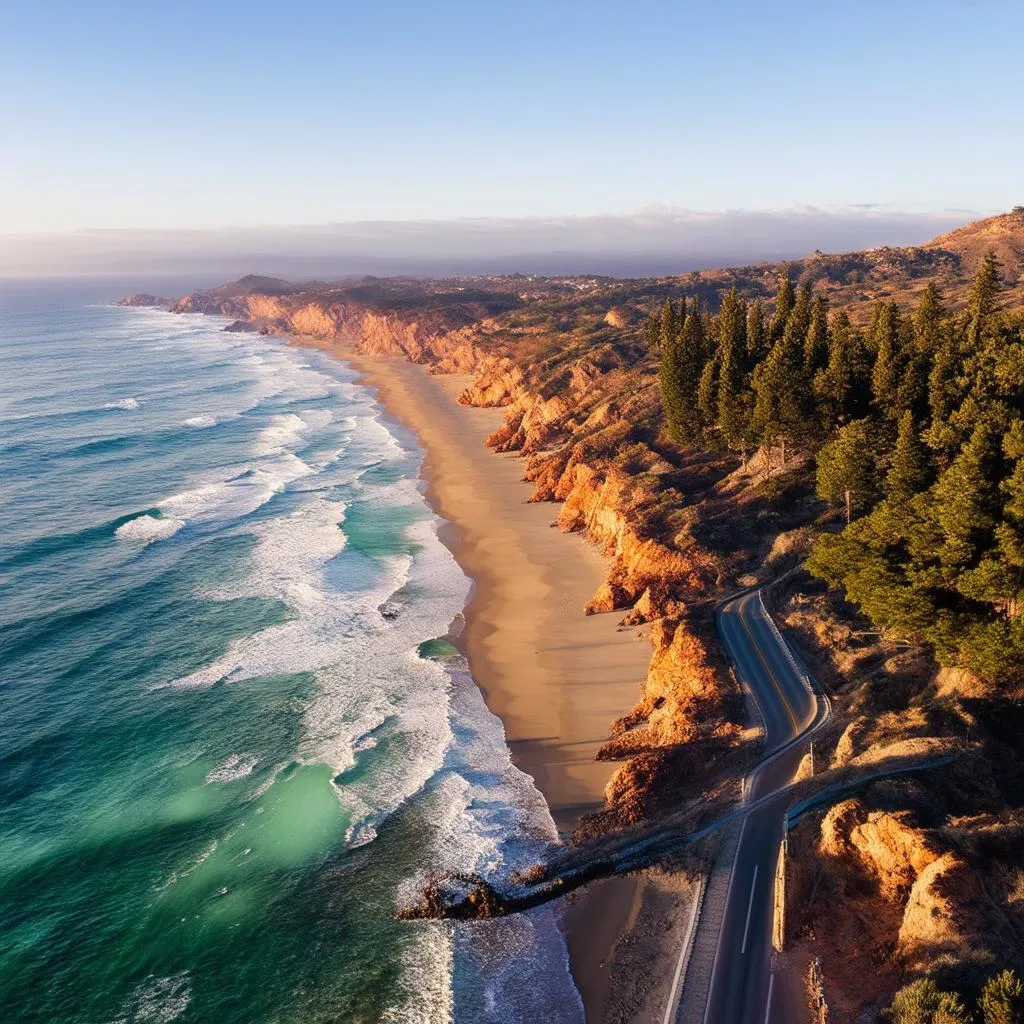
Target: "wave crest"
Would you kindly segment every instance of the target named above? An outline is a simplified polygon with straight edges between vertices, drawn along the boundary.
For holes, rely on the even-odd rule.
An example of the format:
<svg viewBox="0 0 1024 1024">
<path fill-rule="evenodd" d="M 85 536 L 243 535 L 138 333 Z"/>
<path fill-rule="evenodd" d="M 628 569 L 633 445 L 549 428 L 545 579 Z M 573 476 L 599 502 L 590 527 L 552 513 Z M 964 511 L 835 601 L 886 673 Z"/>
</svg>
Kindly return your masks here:
<svg viewBox="0 0 1024 1024">
<path fill-rule="evenodd" d="M 161 517 L 145 514 L 128 521 L 115 530 L 115 534 L 120 540 L 148 543 L 169 538 L 178 532 L 185 524 L 185 520 L 172 517 Z"/>
</svg>

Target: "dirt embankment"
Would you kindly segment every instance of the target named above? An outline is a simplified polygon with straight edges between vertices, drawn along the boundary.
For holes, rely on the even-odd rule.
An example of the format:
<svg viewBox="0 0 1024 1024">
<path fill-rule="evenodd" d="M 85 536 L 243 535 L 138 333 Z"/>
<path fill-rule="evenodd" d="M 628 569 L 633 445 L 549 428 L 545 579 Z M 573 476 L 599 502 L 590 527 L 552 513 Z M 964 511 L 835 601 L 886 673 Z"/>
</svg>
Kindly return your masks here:
<svg viewBox="0 0 1024 1024">
<path fill-rule="evenodd" d="M 1024 839 L 1023 694 L 1000 693 L 959 671 L 940 670 L 924 651 L 887 642 L 836 600 L 798 579 L 792 592 L 780 598 L 779 610 L 802 651 L 835 694 L 836 718 L 815 742 L 819 769 L 866 762 L 895 747 L 927 749 L 954 744 L 961 751 L 953 762 L 923 774 L 882 781 L 826 810 L 806 815 L 790 833 L 787 885 L 789 954 L 804 966 L 813 956 L 819 959 L 833 1022 L 860 1021 L 888 1004 L 895 989 L 920 976 L 933 976 L 945 987 L 970 992 L 999 968 L 1024 966 L 1024 873 L 1019 852 Z"/>
</svg>

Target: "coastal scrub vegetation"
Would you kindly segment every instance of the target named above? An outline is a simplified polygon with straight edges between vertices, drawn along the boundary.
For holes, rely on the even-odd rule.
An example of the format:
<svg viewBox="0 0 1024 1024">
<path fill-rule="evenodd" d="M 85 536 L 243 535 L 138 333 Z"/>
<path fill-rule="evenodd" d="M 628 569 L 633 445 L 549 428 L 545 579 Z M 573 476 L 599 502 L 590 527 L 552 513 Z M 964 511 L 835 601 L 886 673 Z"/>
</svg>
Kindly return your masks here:
<svg viewBox="0 0 1024 1024">
<path fill-rule="evenodd" d="M 901 988 L 883 1014 L 884 1019 L 892 1024 L 983 1024 L 1024 1024 L 1024 984 L 1012 970 L 1006 969 L 988 979 L 977 998 L 975 1012 L 971 1012 L 959 994 L 943 990 L 930 978 L 920 979 Z"/>
<path fill-rule="evenodd" d="M 760 446 L 780 468 L 794 452 L 816 456 L 818 496 L 843 512 L 844 528 L 818 538 L 808 564 L 812 572 L 845 593 L 876 625 L 893 634 L 931 644 L 940 663 L 961 665 L 986 680 L 1017 679 L 1024 670 L 1024 623 L 1019 614 L 1024 582 L 1024 331 L 1020 318 L 1002 312 L 1000 261 L 990 252 L 980 263 L 965 310 L 950 312 L 939 289 L 930 282 L 912 310 L 880 298 L 865 329 L 855 326 L 844 311 L 830 312 L 826 298 L 782 275 L 772 308 L 728 290 L 714 318 L 695 301 L 666 302 L 659 316 L 648 319 L 646 337 L 660 352 L 659 380 L 667 432 L 678 444 L 747 455 Z"/>
</svg>

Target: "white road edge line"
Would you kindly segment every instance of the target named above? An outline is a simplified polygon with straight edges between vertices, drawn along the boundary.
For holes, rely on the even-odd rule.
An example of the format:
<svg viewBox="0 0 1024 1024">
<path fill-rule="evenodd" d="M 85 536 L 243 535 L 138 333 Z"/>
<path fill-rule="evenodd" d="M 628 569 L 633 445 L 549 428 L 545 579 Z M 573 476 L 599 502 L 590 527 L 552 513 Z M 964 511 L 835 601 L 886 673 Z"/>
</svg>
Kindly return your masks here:
<svg viewBox="0 0 1024 1024">
<path fill-rule="evenodd" d="M 684 966 L 688 963 L 692 948 L 693 938 L 706 884 L 706 878 L 702 877 L 699 883 L 693 899 L 689 921 L 677 964 L 664 1019 L 664 1024 L 672 1024 L 678 1008 L 677 1004 L 680 994 L 680 985 L 682 978 Z"/>
<path fill-rule="evenodd" d="M 772 752 L 754 767 L 746 778 L 751 797 L 755 777 L 775 760 L 797 744 L 804 741 L 818 731 L 831 716 L 831 701 L 823 690 L 818 694 L 806 673 L 800 672 L 801 677 L 808 691 L 815 699 L 815 708 L 805 727 L 795 737 Z M 719 932 L 712 964 L 706 1005 L 701 1024 L 709 1024 L 709 1015 L 724 934 L 724 915 L 719 927 Z M 748 816 L 744 814 L 730 871 L 730 875 L 724 907 L 728 908 L 735 879 L 736 867 Z M 763 604 L 762 586 L 754 588 L 774 633 L 792 656 L 772 617 Z M 740 685 L 747 688 L 753 699 L 753 705 L 764 726 L 763 713 L 755 690 L 740 676 Z M 744 595 L 744 591 L 720 601 L 716 608 L 722 610 L 728 605 L 738 601 Z M 770 975 L 769 1002 L 766 1014 L 766 1024 L 770 1013 L 770 999 L 775 975 Z M 813 722 L 819 711 L 820 700 L 822 713 L 819 721 Z M 728 654 L 728 643 L 723 632 L 722 638 Z"/>
<path fill-rule="evenodd" d="M 745 954 L 750 923 L 753 901 L 754 897 L 759 866 L 755 864 L 747 912 L 745 926 L 741 948 L 741 955 Z"/>
<path fill-rule="evenodd" d="M 771 1009 L 772 996 L 774 983 L 774 974 L 772 973 L 770 977 L 764 1024 L 769 1024 Z"/>
<path fill-rule="evenodd" d="M 723 941 L 725 917 L 723 912 L 723 917 L 719 925 L 719 930 L 709 983 L 707 1000 L 705 1006 L 705 1012 L 702 1019 L 703 1024 L 708 1024 L 708 1016 L 710 1012 L 716 974 Z M 735 880 L 736 864 L 738 860 L 747 819 L 745 815 L 742 822 L 732 863 L 725 901 L 722 907 L 727 908 L 731 899 L 732 888 Z"/>
</svg>

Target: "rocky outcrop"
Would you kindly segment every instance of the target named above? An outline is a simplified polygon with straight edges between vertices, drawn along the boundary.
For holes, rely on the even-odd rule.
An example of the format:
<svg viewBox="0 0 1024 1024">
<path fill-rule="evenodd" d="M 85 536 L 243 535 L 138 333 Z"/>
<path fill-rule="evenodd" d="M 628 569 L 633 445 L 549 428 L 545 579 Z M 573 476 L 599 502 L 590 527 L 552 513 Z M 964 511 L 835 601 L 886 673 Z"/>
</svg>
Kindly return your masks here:
<svg viewBox="0 0 1024 1024">
<path fill-rule="evenodd" d="M 173 305 L 174 300 L 162 297 L 144 293 L 140 293 L 132 296 L 123 298 L 117 301 L 116 305 L 124 307 L 152 307 L 168 309 Z"/>
<path fill-rule="evenodd" d="M 963 859 L 952 852 L 946 852 L 928 863 L 917 875 L 906 901 L 897 941 L 897 949 L 907 970 L 916 973 L 930 972 L 941 958 L 948 957 L 954 962 L 964 962 L 964 948 L 970 941 L 969 937 L 982 934 L 985 920 L 980 912 L 983 903 L 978 878 Z M 983 952 L 984 944 L 976 944 L 976 953 Z"/>
<path fill-rule="evenodd" d="M 933 840 L 923 831 L 914 827 L 908 812 L 867 811 L 857 799 L 842 802 L 831 809 L 822 822 L 820 848 L 826 856 L 853 858 L 877 883 L 881 897 L 890 902 L 905 901 L 907 894 L 922 872 L 941 855 Z"/>
<path fill-rule="evenodd" d="M 692 742 L 698 739 L 712 737 L 721 739 L 735 735 L 737 728 L 729 714 L 732 689 L 712 664 L 706 646 L 685 620 L 658 619 L 651 628 L 650 635 L 653 653 L 641 698 L 630 714 L 615 722 L 613 739 L 602 748 L 599 757 L 618 758 L 644 751 Z M 619 784 L 613 779 L 609 785 L 612 790 Z"/>
<path fill-rule="evenodd" d="M 869 811 L 859 799 L 849 799 L 835 806 L 825 815 L 820 828 L 819 851 L 833 864 L 833 868 L 853 879 L 864 876 L 872 881 L 880 898 L 897 912 L 896 934 L 888 937 L 900 967 L 910 974 L 932 971 L 945 958 L 960 965 L 975 957 L 986 958 L 984 900 L 978 876 L 961 854 L 949 848 L 939 834 L 916 825 L 910 812 Z M 888 914 L 877 916 L 878 923 L 891 920 Z M 860 901 L 870 898 L 861 893 Z"/>
</svg>

